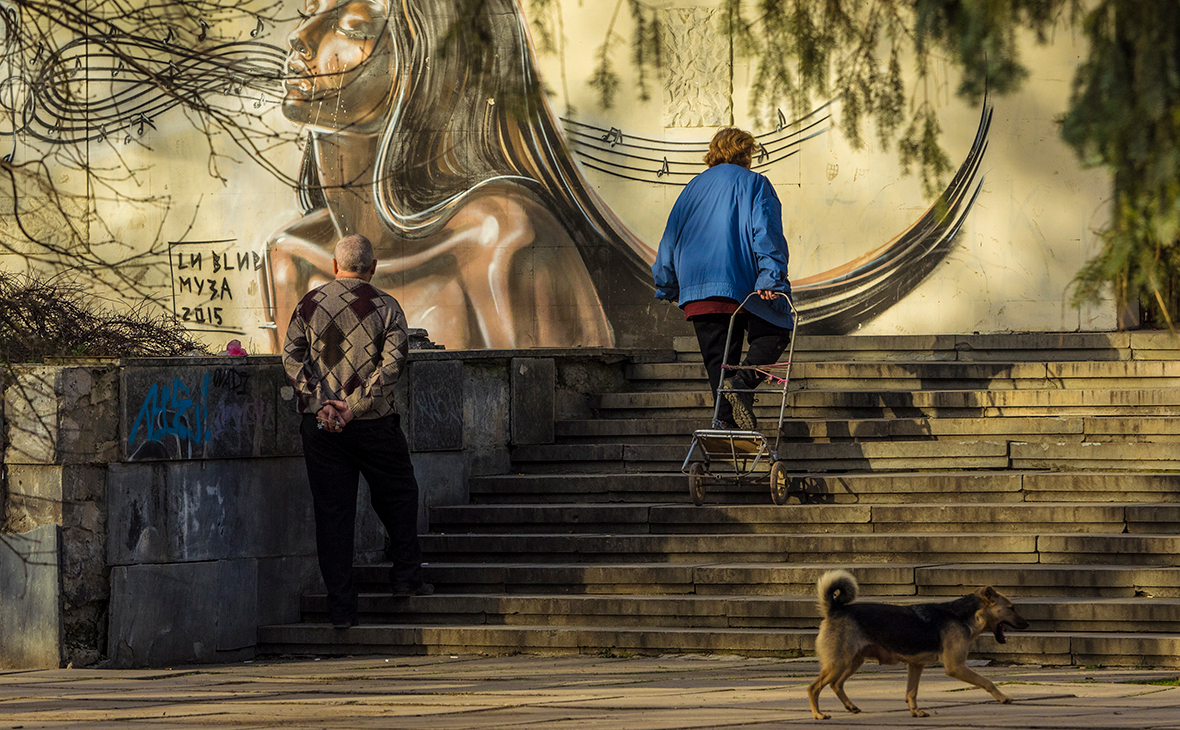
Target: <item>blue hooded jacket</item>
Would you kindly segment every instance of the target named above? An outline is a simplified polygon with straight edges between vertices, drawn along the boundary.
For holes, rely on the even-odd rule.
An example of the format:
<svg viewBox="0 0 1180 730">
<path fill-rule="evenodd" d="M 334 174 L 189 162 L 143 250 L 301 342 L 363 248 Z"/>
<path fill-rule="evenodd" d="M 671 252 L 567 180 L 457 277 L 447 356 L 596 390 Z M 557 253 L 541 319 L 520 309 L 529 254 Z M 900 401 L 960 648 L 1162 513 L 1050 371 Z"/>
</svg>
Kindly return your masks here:
<svg viewBox="0 0 1180 730">
<path fill-rule="evenodd" d="M 656 298 L 676 301 L 682 308 L 686 303 L 713 297 L 726 297 L 741 303 L 754 290 L 782 291 L 789 298 L 791 290 L 787 275 L 788 249 L 782 228 L 781 204 L 771 184 L 765 176 L 734 164 L 719 164 L 699 174 L 684 188 L 673 207 L 652 268 L 656 289 Z M 768 301 L 755 297 L 745 306 L 752 314 L 780 327 L 793 328 L 793 318 L 785 296 Z"/>
</svg>

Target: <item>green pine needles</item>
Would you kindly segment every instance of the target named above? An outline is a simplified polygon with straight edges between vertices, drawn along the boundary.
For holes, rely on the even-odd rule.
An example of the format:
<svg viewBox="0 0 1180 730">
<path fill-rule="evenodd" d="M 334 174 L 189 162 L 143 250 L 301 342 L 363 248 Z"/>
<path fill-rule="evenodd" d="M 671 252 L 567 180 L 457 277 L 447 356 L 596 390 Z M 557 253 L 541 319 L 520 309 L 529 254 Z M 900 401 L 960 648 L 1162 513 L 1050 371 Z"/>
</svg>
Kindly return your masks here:
<svg viewBox="0 0 1180 730">
<path fill-rule="evenodd" d="M 1106 167 L 1113 180 L 1111 222 L 1101 235 L 1103 249 L 1079 273 L 1074 293 L 1074 304 L 1099 300 L 1106 284 L 1112 285 L 1119 304 L 1153 299 L 1171 329 L 1176 312 L 1175 292 L 1180 264 L 1180 79 L 1180 4 L 1174 0 L 1103 0 L 1084 17 L 1083 28 L 1091 49 L 1075 78 L 1070 107 L 1062 122 L 1062 134 L 1086 165 Z"/>
</svg>

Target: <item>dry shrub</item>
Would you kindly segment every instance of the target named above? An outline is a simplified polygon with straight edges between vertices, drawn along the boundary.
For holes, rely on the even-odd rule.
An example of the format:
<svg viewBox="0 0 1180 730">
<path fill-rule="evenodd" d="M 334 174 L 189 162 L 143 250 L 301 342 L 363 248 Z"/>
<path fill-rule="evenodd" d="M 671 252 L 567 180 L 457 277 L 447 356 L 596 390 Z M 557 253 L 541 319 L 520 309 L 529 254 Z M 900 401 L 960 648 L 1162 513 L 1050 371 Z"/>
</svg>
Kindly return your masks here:
<svg viewBox="0 0 1180 730">
<path fill-rule="evenodd" d="M 143 309 L 124 312 L 103 307 L 84 294 L 78 286 L 58 279 L 46 279 L 0 271 L 0 361 L 11 363 L 40 362 L 49 357 L 162 357 L 206 352 L 205 346 L 193 338 L 175 318 L 167 315 L 148 315 Z"/>
</svg>

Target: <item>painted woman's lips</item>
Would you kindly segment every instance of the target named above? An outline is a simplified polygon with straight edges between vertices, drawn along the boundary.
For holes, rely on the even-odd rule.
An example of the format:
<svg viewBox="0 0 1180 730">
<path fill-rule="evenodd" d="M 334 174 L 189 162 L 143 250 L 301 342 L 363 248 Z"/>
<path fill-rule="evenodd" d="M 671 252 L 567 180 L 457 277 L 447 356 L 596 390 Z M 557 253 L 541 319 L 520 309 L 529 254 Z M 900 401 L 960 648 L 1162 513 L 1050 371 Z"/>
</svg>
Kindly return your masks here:
<svg viewBox="0 0 1180 730">
<path fill-rule="evenodd" d="M 311 71 L 308 67 L 300 62 L 288 63 L 288 74 L 283 82 L 287 92 L 288 98 L 295 97 L 307 101 L 322 100 L 333 95 L 337 90 L 330 85 L 322 82 L 317 83 L 318 76 Z"/>
<path fill-rule="evenodd" d="M 289 91 L 295 91 L 305 96 L 309 96 L 314 93 L 316 85 L 314 79 L 314 75 L 311 70 L 302 60 L 295 58 L 289 58 L 287 62 L 286 75 L 284 79 L 284 84 Z"/>
<path fill-rule="evenodd" d="M 284 79 L 284 83 L 288 90 L 294 90 L 306 95 L 311 93 L 313 89 L 313 85 L 312 80 L 308 77 L 299 76 L 301 77 L 291 77 Z"/>
</svg>

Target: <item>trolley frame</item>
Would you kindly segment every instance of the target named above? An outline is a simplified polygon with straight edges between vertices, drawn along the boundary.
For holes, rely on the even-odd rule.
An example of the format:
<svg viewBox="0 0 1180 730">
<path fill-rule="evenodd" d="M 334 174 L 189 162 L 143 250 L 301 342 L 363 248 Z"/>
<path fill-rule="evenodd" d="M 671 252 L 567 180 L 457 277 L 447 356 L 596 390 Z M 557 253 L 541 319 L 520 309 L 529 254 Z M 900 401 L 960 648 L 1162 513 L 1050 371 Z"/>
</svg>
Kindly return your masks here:
<svg viewBox="0 0 1180 730">
<path fill-rule="evenodd" d="M 694 503 L 699 506 L 703 503 L 706 491 L 705 478 L 720 480 L 733 479 L 738 486 L 745 480 L 755 484 L 770 480 L 772 502 L 780 505 L 786 502 L 789 484 L 785 460 L 780 457 L 782 430 L 795 343 L 800 324 L 798 312 L 791 299 L 786 298 L 794 318 L 795 331 L 790 337 L 787 361 L 769 365 L 747 366 L 722 364 L 723 376 L 716 392 L 711 428 L 694 431 L 688 453 L 680 470 L 689 477 L 689 491 Z M 733 430 L 725 428 L 719 419 L 720 403 L 726 393 L 743 392 L 755 393 L 753 389 L 726 388 L 724 371 L 760 370 L 769 375 L 768 379 L 781 383 L 781 390 L 763 390 L 764 393 L 780 393 L 781 399 L 773 447 L 763 432 L 755 430 Z M 729 352 L 737 315 L 756 292 L 751 292 L 730 318 L 724 353 Z M 725 471 L 713 471 L 714 465 L 728 464 L 732 469 Z M 758 467 L 767 461 L 771 463 L 768 471 L 759 471 Z"/>
</svg>

